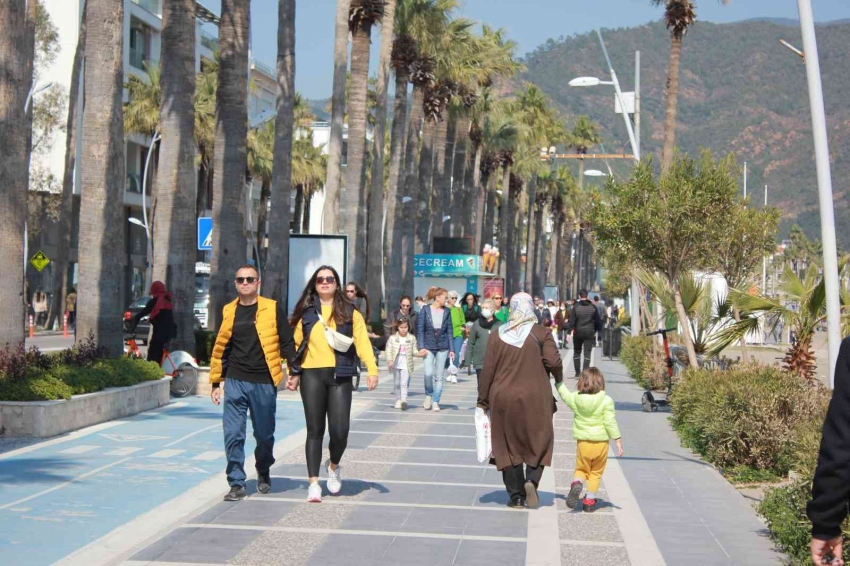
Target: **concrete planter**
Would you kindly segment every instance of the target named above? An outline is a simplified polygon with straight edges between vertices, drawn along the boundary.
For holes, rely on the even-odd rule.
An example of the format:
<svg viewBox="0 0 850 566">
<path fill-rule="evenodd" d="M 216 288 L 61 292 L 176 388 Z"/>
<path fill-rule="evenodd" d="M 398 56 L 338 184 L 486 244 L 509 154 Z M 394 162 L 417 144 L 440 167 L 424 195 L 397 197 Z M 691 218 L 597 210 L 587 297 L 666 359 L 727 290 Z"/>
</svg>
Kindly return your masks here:
<svg viewBox="0 0 850 566">
<path fill-rule="evenodd" d="M 198 367 L 198 380 L 194 392 L 191 394 L 207 397 L 209 397 L 211 392 L 211 386 L 209 379 L 210 367 Z"/>
<path fill-rule="evenodd" d="M 170 377 L 126 387 L 111 388 L 95 393 L 73 396 L 70 400 L 23 402 L 0 402 L 0 436 L 23 437 L 50 437 L 103 422 L 132 415 L 168 404 L 170 397 Z"/>
</svg>

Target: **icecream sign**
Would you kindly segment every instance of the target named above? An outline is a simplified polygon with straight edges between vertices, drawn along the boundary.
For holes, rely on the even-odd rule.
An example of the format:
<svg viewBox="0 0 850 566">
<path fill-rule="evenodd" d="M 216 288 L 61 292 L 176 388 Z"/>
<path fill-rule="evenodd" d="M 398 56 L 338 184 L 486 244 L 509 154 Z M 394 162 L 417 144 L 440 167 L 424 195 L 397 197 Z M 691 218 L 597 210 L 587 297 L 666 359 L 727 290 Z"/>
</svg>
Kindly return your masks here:
<svg viewBox="0 0 850 566">
<path fill-rule="evenodd" d="M 456 276 L 477 275 L 481 270 L 481 260 L 480 256 L 466 255 L 430 254 L 421 254 L 414 257 L 414 272 L 417 277 L 440 276 Z"/>
</svg>

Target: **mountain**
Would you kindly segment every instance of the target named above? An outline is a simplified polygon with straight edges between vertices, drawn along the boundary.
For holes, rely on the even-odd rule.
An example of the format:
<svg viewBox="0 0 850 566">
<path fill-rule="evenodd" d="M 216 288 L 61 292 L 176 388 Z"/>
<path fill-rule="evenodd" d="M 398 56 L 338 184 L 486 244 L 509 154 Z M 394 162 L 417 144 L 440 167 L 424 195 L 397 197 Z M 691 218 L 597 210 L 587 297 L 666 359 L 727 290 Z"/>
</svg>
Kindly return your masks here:
<svg viewBox="0 0 850 566">
<path fill-rule="evenodd" d="M 819 206 L 805 65 L 800 58 L 777 43 L 781 38 L 799 47 L 802 43 L 799 28 L 770 21 L 748 21 L 728 24 L 697 23 L 684 38 L 678 112 L 677 145 L 691 155 L 707 147 L 718 157 L 733 152 L 741 165 L 748 162 L 748 189 L 758 207 L 763 202 L 765 185 L 769 186 L 768 202 L 783 211 L 782 236 L 797 222 L 809 238 L 820 238 Z M 519 80 L 535 83 L 551 97 L 569 124 L 578 114 L 587 114 L 602 126 L 606 151 L 616 153 L 630 150 L 622 115 L 614 115 L 614 95 L 612 87 L 576 88 L 567 86 L 572 77 L 591 76 L 609 79 L 596 33 L 549 40 L 524 58 L 526 70 Z M 850 249 L 850 112 L 846 97 L 850 90 L 850 23 L 830 23 L 817 28 L 819 51 L 828 124 L 837 235 L 840 249 Z M 632 28 L 603 30 L 603 36 L 623 90 L 634 90 L 634 51 L 641 50 L 642 157 L 654 153 L 659 161 L 664 132 L 665 96 L 670 39 L 664 25 L 658 22 Z M 625 171 L 624 162 L 616 169 Z"/>
</svg>

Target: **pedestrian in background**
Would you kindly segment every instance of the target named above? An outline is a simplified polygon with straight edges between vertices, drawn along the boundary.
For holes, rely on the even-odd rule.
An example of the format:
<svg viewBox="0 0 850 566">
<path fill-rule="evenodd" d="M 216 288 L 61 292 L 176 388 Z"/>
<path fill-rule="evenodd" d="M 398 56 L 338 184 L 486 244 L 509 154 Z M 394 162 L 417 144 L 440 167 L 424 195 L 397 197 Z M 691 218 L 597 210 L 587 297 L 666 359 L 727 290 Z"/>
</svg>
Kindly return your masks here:
<svg viewBox="0 0 850 566">
<path fill-rule="evenodd" d="M 424 358 L 424 385 L 426 396 L 423 406 L 425 410 L 441 411 L 440 403 L 446 368 L 446 360 L 454 355 L 450 351 L 453 332 L 453 328 L 450 311 L 445 307 L 448 299 L 448 290 L 438 287 L 432 287 L 427 294 L 427 299 L 433 303 L 423 306 L 420 311 L 417 323 L 416 335 L 420 356 Z"/>
<path fill-rule="evenodd" d="M 366 291 L 354 282 L 349 282 L 345 287 L 345 298 L 354 305 L 356 309 L 360 312 L 367 324 L 371 319 L 371 306 Z"/>
<path fill-rule="evenodd" d="M 480 377 L 483 367 L 489 339 L 492 332 L 497 330 L 503 323 L 494 317 L 496 305 L 493 299 L 485 299 L 481 305 L 481 312 L 479 318 L 474 323 L 469 333 L 467 354 L 468 366 L 475 370 L 480 383 Z"/>
<path fill-rule="evenodd" d="M 450 291 L 448 297 L 448 308 L 451 315 L 452 325 L 452 332 L 451 349 L 452 355 L 451 359 L 456 367 L 460 362 L 460 355 L 466 333 L 466 319 L 463 310 L 459 304 L 458 299 L 459 294 L 455 291 Z M 448 374 L 446 381 L 452 383 L 457 383 L 456 372 Z"/>
<path fill-rule="evenodd" d="M 68 326 L 75 328 L 76 316 L 76 310 L 77 294 L 75 288 L 72 288 L 66 297 L 66 310 L 68 314 Z"/>
<path fill-rule="evenodd" d="M 407 294 L 401 297 L 399 304 L 399 308 L 391 311 L 388 316 L 385 326 L 386 326 L 387 332 L 392 333 L 392 329 L 396 327 L 397 322 L 402 318 L 407 318 L 409 322 L 411 334 L 415 332 L 417 318 L 418 318 L 417 312 L 412 309 L 413 301 Z"/>
<path fill-rule="evenodd" d="M 300 369 L 295 359 L 295 349 L 292 329 L 287 320 L 283 307 L 277 301 L 259 296 L 260 279 L 258 269 L 247 264 L 236 271 L 235 284 L 238 298 L 224 306 L 221 325 L 212 351 L 210 367 L 211 399 L 216 405 L 220 405 L 224 388 L 223 428 L 227 468 L 226 472 L 230 490 L 224 497 L 224 501 L 237 501 L 246 498 L 246 474 L 244 468 L 247 415 L 250 411 L 253 433 L 256 442 L 255 463 L 258 476 L 257 491 L 265 495 L 271 491 L 270 469 L 275 460 L 273 455 L 277 396 L 277 387 L 283 379 L 282 358 L 288 362 L 290 377 L 299 375 Z"/>
<path fill-rule="evenodd" d="M 509 315 L 509 310 L 508 306 L 504 304 L 503 300 L 503 296 L 501 293 L 497 293 L 492 296 L 496 310 L 495 316 L 500 322 L 505 323 L 508 321 Z"/>
<path fill-rule="evenodd" d="M 46 317 L 48 309 L 48 298 L 46 293 L 40 288 L 38 288 L 34 294 L 32 303 L 34 314 L 34 322 L 36 326 L 43 326 L 46 321 Z"/>
<path fill-rule="evenodd" d="M 332 494 L 338 494 L 342 486 L 340 462 L 346 448 L 350 427 L 350 418 L 354 378 L 359 375 L 358 363 L 361 359 L 366 366 L 369 391 L 378 386 L 378 370 L 363 316 L 341 292 L 338 272 L 332 266 L 321 266 L 311 277 L 301 295 L 290 318 L 301 368 L 301 376 L 291 376 L 287 383 L 287 389 L 294 390 L 300 389 L 307 430 L 305 449 L 309 485 L 308 490 L 308 502 L 321 503 L 322 493 L 319 478 L 326 421 L 329 431 L 329 458 L 323 467 L 327 473 L 327 489 Z"/>
<path fill-rule="evenodd" d="M 579 378 L 576 391 L 570 391 L 564 382 L 555 385 L 559 395 L 574 413 L 573 436 L 577 443 L 575 472 L 566 503 L 567 507 L 572 509 L 576 507 L 582 492 L 586 489 L 583 505 L 584 512 L 594 512 L 599 506 L 597 493 L 607 462 L 610 441 L 615 440 L 618 458 L 623 455 L 623 445 L 615 414 L 615 404 L 612 398 L 606 394 L 604 376 L 595 366 L 583 370 Z"/>
<path fill-rule="evenodd" d="M 142 310 L 131 318 L 131 327 L 134 331 L 142 317 L 148 316 L 152 330 L 147 348 L 147 360 L 161 364 L 164 354 L 164 350 L 167 343 L 178 335 L 173 314 L 172 294 L 166 290 L 164 283 L 155 280 L 150 287 L 151 298 Z"/>
<path fill-rule="evenodd" d="M 427 301 L 421 296 L 417 296 L 415 299 L 414 311 L 418 314 L 421 310 L 421 308 L 427 304 Z"/>
<path fill-rule="evenodd" d="M 549 329 L 538 325 L 532 299 L 527 293 L 516 293 L 511 300 L 509 322 L 498 329 L 498 334 L 488 341 L 484 363 L 479 381 L 477 407 L 490 412 L 492 439 L 492 457 L 498 470 L 502 472 L 504 483 L 510 499 L 508 505 L 513 508 L 537 508 L 539 501 L 537 489 L 545 466 L 551 466 L 554 443 L 553 414 L 556 409 L 549 379 L 550 373 L 558 384 L 562 381 L 562 361 Z"/>
<path fill-rule="evenodd" d="M 812 499 L 807 506 L 807 514 L 812 523 L 811 558 L 815 565 L 844 566 L 843 554 L 844 550 L 842 530 L 842 524 L 848 515 L 848 506 L 850 502 L 850 337 L 846 337 L 841 344 L 834 374 L 834 389 L 822 430 L 823 434 L 812 489 Z M 835 559 L 830 562 L 825 559 L 829 554 Z"/>
<path fill-rule="evenodd" d="M 405 411 L 409 408 L 407 400 L 410 376 L 414 369 L 414 356 L 419 354 L 416 337 L 410 334 L 410 320 L 403 317 L 397 320 L 387 343 L 387 350 L 388 366 L 393 376 L 393 393 L 396 397 L 394 408 Z"/>
<path fill-rule="evenodd" d="M 572 333 L 572 337 L 574 353 L 575 377 L 578 378 L 582 370 L 582 352 L 584 356 L 584 368 L 590 367 L 591 355 L 596 339 L 596 335 L 602 330 L 602 321 L 598 310 L 594 304 L 587 299 L 588 294 L 586 290 L 579 290 L 579 302 L 574 304 L 570 315 L 567 329 L 568 333 Z"/>
</svg>

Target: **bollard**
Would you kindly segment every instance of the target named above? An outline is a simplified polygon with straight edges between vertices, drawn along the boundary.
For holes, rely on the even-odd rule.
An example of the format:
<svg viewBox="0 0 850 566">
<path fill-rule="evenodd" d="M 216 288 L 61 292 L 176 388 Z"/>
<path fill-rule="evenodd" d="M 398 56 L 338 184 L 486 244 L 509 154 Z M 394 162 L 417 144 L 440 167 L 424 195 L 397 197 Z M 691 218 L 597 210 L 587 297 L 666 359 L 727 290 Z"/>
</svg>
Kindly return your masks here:
<svg viewBox="0 0 850 566">
<path fill-rule="evenodd" d="M 63 336 L 64 338 L 68 338 L 68 312 L 66 311 L 63 317 Z"/>
<path fill-rule="evenodd" d="M 30 339 L 34 338 L 34 319 L 33 315 L 29 315 L 29 337 Z"/>
</svg>

